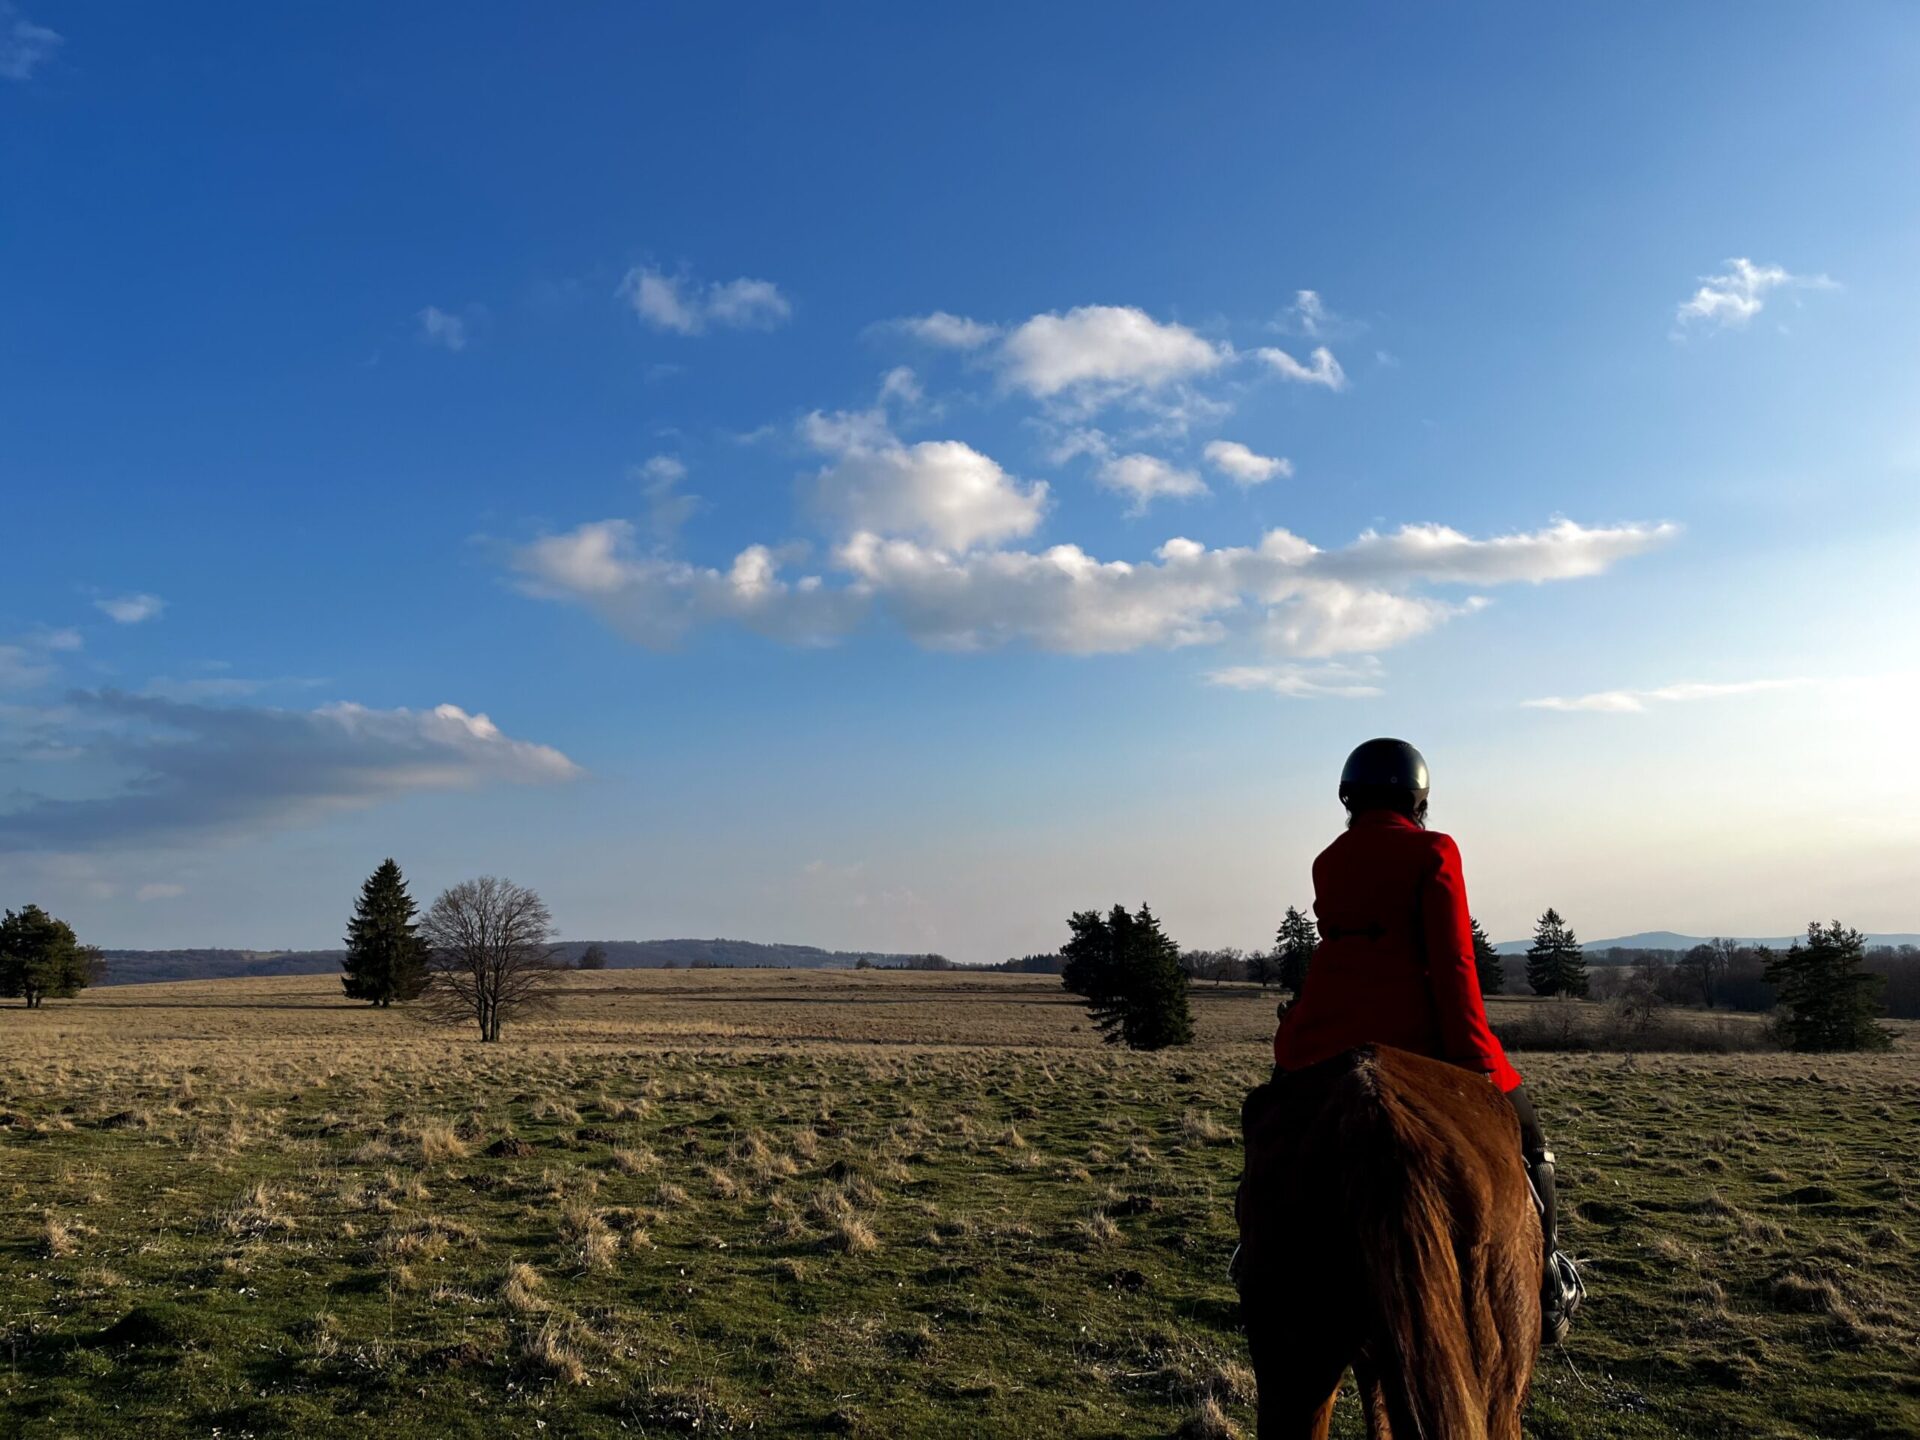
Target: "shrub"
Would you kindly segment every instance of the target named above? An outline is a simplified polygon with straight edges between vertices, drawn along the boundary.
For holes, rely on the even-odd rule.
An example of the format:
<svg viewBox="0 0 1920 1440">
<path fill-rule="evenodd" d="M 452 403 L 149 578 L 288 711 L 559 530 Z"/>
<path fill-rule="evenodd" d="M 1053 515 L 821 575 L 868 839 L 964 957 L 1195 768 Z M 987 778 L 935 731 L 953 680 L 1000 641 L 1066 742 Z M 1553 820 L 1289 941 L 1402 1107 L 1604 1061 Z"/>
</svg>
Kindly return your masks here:
<svg viewBox="0 0 1920 1440">
<path fill-rule="evenodd" d="M 1726 1014 L 1600 1007 L 1567 1000 L 1530 1007 L 1523 1017 L 1494 1025 L 1495 1034 L 1508 1051 L 1635 1053 L 1738 1053 L 1768 1051 L 1780 1048 L 1766 1025 L 1754 1020 Z"/>
</svg>

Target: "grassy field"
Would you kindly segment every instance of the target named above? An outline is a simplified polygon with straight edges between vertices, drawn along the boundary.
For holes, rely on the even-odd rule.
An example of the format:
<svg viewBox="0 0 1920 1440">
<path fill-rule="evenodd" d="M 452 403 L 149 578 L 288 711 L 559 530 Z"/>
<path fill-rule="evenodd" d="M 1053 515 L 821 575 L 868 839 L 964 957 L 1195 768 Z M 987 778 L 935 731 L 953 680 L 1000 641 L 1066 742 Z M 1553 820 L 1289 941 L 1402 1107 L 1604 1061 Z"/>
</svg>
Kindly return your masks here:
<svg viewBox="0 0 1920 1440">
<path fill-rule="evenodd" d="M 1235 987 L 1196 989 L 1197 1046 L 1159 1057 L 1108 1051 L 1051 979 L 877 972 L 627 972 L 572 976 L 559 1008 L 491 1045 L 341 1002 L 334 980 L 295 978 L 119 988 L 0 1016 L 0 1427 L 6 1435 L 607 1435 L 1136 1436 L 1251 1431 L 1251 1386 L 1227 1281 L 1239 1096 L 1264 1072 L 1271 1003 Z M 1573 1344 L 1541 1365 L 1529 1425 L 1537 1437 L 1912 1437 L 1920 1433 L 1920 1036 L 1883 1057 L 1521 1055 L 1562 1164 L 1569 1246 L 1587 1260 L 1594 1293 Z M 1346 1401 L 1336 1433 L 1362 1433 Z"/>
</svg>

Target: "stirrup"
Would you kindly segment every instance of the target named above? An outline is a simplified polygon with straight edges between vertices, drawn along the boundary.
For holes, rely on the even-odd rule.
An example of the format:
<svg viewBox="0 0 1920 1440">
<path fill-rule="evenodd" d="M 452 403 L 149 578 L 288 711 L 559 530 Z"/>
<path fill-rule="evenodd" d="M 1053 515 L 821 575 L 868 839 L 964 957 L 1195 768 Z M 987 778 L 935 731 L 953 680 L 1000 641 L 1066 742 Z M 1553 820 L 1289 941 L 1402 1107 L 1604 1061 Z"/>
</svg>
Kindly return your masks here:
<svg viewBox="0 0 1920 1440">
<path fill-rule="evenodd" d="M 1545 1291 L 1542 1307 L 1543 1343 L 1559 1344 L 1564 1342 L 1572 1320 L 1586 1298 L 1586 1287 L 1577 1265 L 1571 1257 L 1555 1249 L 1548 1258 Z"/>
</svg>

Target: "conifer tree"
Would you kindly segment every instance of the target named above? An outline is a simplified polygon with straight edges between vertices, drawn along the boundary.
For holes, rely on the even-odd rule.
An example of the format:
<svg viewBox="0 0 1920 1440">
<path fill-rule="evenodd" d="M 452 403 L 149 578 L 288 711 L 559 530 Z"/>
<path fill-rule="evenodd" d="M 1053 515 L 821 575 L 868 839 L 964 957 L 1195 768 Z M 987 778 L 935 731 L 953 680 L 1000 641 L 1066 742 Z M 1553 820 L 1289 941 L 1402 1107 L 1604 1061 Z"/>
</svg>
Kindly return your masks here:
<svg viewBox="0 0 1920 1440">
<path fill-rule="evenodd" d="M 427 947 L 416 933 L 415 908 L 397 863 L 388 857 L 364 883 L 347 930 L 343 985 L 346 995 L 382 1007 L 420 997 L 428 984 Z"/>
<path fill-rule="evenodd" d="M 1105 917 L 1096 911 L 1076 912 L 1069 919 L 1071 935 L 1063 950 L 1062 987 L 1085 998 L 1095 1023 L 1109 1043 L 1124 1043 L 1134 1049 L 1153 1050 L 1191 1042 L 1192 1024 L 1187 995 L 1188 978 L 1181 965 L 1179 947 L 1163 931 L 1157 918 L 1144 903 L 1133 915 L 1117 904 Z"/>
<path fill-rule="evenodd" d="M 1554 909 L 1549 908 L 1537 923 L 1534 941 L 1528 951 L 1527 977 L 1536 996 L 1567 995 L 1584 997 L 1588 992 L 1588 980 L 1581 944 Z"/>
<path fill-rule="evenodd" d="M 71 926 L 30 903 L 17 912 L 8 909 L 0 923 L 0 996 L 24 998 L 27 1008 L 38 1008 L 45 998 L 70 998 L 97 977 L 103 966 L 97 948 L 80 945 Z"/>
<path fill-rule="evenodd" d="M 1882 1012 L 1880 1000 L 1881 977 L 1861 971 L 1865 937 L 1835 921 L 1827 926 L 1809 924 L 1805 943 L 1795 942 L 1786 953 L 1769 959 L 1763 977 L 1777 988 L 1778 1006 L 1774 1027 L 1789 1048 L 1800 1051 L 1844 1051 L 1888 1048 L 1892 1041 L 1891 1032 L 1874 1022 Z"/>
<path fill-rule="evenodd" d="M 1470 923 L 1479 987 L 1483 996 L 1500 994 L 1504 987 L 1504 966 L 1501 958 L 1495 950 L 1478 919 L 1471 919 Z"/>
<path fill-rule="evenodd" d="M 1295 907 L 1290 906 L 1277 933 L 1276 948 L 1278 955 L 1278 983 L 1297 998 L 1304 986 L 1311 958 L 1318 943 L 1317 927 L 1313 921 Z"/>
<path fill-rule="evenodd" d="M 607 969 L 609 962 L 608 952 L 596 942 L 588 944 L 576 961 L 576 968 L 582 970 L 598 970 Z"/>
</svg>

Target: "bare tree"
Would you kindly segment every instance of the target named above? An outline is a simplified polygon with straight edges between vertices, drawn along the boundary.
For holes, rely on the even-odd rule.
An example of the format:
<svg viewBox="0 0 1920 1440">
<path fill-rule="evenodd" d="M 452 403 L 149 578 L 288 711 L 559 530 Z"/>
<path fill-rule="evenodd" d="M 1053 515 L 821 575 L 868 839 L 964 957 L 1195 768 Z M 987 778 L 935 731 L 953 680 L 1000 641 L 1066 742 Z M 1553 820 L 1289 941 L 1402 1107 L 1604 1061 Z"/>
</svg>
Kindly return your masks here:
<svg viewBox="0 0 1920 1440">
<path fill-rule="evenodd" d="M 547 1004 L 560 973 L 550 940 L 554 929 L 550 912 L 536 892 L 500 877 L 484 876 L 451 886 L 437 898 L 420 923 L 419 934 L 429 947 L 432 982 L 427 995 L 434 1016 L 450 1023 L 476 1021 L 483 1041 L 498 1041 L 502 1020 L 507 1014 Z"/>
</svg>

